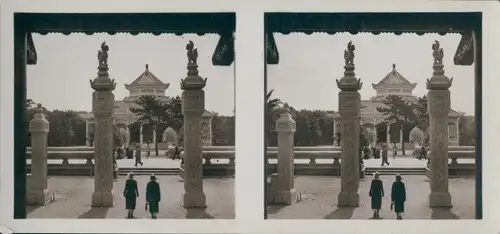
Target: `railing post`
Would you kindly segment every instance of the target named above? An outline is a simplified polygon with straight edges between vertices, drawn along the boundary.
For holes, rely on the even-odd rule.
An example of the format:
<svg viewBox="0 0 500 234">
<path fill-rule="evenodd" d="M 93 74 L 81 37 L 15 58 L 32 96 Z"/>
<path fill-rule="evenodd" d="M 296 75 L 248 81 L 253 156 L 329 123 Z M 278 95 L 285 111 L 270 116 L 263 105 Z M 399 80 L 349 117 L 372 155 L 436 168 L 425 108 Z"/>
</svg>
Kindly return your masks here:
<svg viewBox="0 0 500 234">
<path fill-rule="evenodd" d="M 296 124 L 290 115 L 288 107 L 285 107 L 280 117 L 276 122 L 276 129 L 278 136 L 278 174 L 276 186 L 276 192 L 274 196 L 274 202 L 277 204 L 284 204 L 289 205 L 296 201 L 297 198 L 294 186 L 294 134 L 296 130 Z"/>
<path fill-rule="evenodd" d="M 445 76 L 442 62 L 443 56 L 443 50 L 440 45 L 437 40 L 432 46 L 434 59 L 433 70 L 433 76 L 427 80 L 428 98 L 429 102 L 428 107 L 429 118 L 430 152 L 432 152 L 430 159 L 430 184 L 429 207 L 452 207 L 451 195 L 449 191 L 448 178 L 449 171 L 448 168 L 448 126 L 446 121 L 450 110 L 450 93 L 449 88 L 452 84 L 452 80 Z"/>
<path fill-rule="evenodd" d="M 361 80 L 355 77 L 354 54 L 355 47 L 350 41 L 345 51 L 344 58 L 345 58 L 344 75 L 340 80 L 337 80 L 337 85 L 340 90 L 339 95 L 339 103 L 341 142 L 341 191 L 338 196 L 338 207 L 358 207 L 360 202 L 359 193 L 359 182 L 360 178 L 359 167 L 359 156 L 360 112 L 361 100 L 359 92 L 362 86 Z"/>
<path fill-rule="evenodd" d="M 27 203 L 31 205 L 44 205 L 51 199 L 48 191 L 47 172 L 47 137 L 49 130 L 49 123 L 46 119 L 41 104 L 38 104 L 35 110 L 34 118 L 29 122 L 29 129 L 31 133 L 31 175 L 29 183 L 28 181 Z"/>
<path fill-rule="evenodd" d="M 92 95 L 92 102 L 95 125 L 94 135 L 95 143 L 95 159 L 94 192 L 92 195 L 92 207 L 114 207 L 113 182 L 113 159 L 112 155 L 113 151 L 113 114 L 115 102 L 115 97 L 113 93 L 116 86 L 114 80 L 110 79 L 108 71 L 108 52 L 109 48 L 104 41 L 101 45 L 101 49 L 98 54 L 99 65 L 98 66 L 98 75 L 94 80 L 90 80 L 91 87 L 94 91 Z"/>
</svg>

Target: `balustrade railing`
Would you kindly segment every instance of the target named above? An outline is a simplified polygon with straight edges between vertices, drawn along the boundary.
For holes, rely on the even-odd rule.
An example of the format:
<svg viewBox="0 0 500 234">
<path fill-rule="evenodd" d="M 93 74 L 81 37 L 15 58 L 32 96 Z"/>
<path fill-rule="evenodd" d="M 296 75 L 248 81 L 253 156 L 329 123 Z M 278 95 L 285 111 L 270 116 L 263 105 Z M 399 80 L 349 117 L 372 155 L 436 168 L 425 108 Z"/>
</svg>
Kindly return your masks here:
<svg viewBox="0 0 500 234">
<path fill-rule="evenodd" d="M 340 165 L 341 161 L 341 151 L 340 147 L 330 146 L 324 146 L 316 147 L 294 147 L 294 159 L 300 160 L 309 159 L 308 164 L 318 164 L 317 160 L 325 161 L 324 159 L 332 160 L 333 164 Z M 80 160 L 85 159 L 85 164 L 92 165 L 94 158 L 94 148 L 85 146 L 81 147 L 47 147 L 47 156 L 48 160 L 62 160 L 62 165 L 68 165 L 71 159 Z M 207 165 L 214 164 L 213 160 L 228 160 L 229 165 L 235 165 L 235 150 L 234 146 L 205 146 L 203 149 L 203 154 L 204 164 Z M 448 154 L 451 166 L 459 164 L 459 159 L 475 159 L 475 146 L 450 146 Z M 278 147 L 267 147 L 267 158 L 273 160 L 277 160 L 278 152 Z M 27 147 L 26 158 L 31 160 L 31 147 Z M 429 156 L 431 157 L 431 152 L 429 152 Z M 218 165 L 223 163 L 217 162 Z"/>
</svg>

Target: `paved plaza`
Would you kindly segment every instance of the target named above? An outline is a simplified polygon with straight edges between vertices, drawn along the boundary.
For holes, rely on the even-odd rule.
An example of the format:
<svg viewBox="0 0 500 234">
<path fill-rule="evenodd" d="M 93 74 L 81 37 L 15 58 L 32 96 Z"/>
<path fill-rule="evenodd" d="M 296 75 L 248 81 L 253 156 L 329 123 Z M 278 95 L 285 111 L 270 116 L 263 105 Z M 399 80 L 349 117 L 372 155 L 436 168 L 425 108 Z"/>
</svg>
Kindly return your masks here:
<svg viewBox="0 0 500 234">
<path fill-rule="evenodd" d="M 297 193 L 301 194 L 301 200 L 289 206 L 268 206 L 268 219 L 370 219 L 373 215 L 370 205 L 370 199 L 368 195 L 371 180 L 371 176 L 361 180 L 360 185 L 360 207 L 356 208 L 337 208 L 337 197 L 340 190 L 340 177 L 313 176 L 297 176 L 295 179 L 295 188 Z M 426 176 L 420 175 L 403 176 L 403 182 L 405 182 L 407 191 L 407 201 L 405 205 L 404 219 L 475 219 L 475 182 L 474 178 L 458 178 L 449 180 L 449 187 L 454 207 L 450 210 L 436 209 L 432 209 L 428 207 L 429 182 Z M 381 219 L 396 219 L 395 213 L 390 210 L 390 191 L 394 176 L 383 176 L 379 176 L 384 183 L 385 196 L 382 203 L 382 209 L 380 212 Z"/>
<path fill-rule="evenodd" d="M 55 200 L 44 206 L 38 207 L 28 206 L 28 218 L 116 218 L 120 219 L 126 217 L 125 205 L 125 201 L 122 195 L 126 178 L 125 176 L 121 176 L 114 184 L 115 206 L 111 208 L 93 208 L 90 206 L 91 202 L 91 197 L 94 190 L 94 180 L 90 177 L 61 177 L 49 177 L 48 182 L 50 191 L 55 194 Z M 159 182 L 161 187 L 161 193 L 162 199 L 160 203 L 160 211 L 158 215 L 158 219 L 183 219 L 187 218 L 202 219 L 235 219 L 234 190 L 234 179 L 230 178 L 216 178 L 203 180 L 205 193 L 207 202 L 207 210 L 200 210 L 192 209 L 188 211 L 182 207 L 182 196 L 184 189 L 184 184 L 179 176 L 157 176 Z M 134 215 L 138 218 L 148 218 L 149 214 L 145 209 L 145 189 L 146 185 L 149 180 L 149 176 L 137 176 L 134 178 L 138 181 L 139 193 L 136 210 Z"/>
</svg>

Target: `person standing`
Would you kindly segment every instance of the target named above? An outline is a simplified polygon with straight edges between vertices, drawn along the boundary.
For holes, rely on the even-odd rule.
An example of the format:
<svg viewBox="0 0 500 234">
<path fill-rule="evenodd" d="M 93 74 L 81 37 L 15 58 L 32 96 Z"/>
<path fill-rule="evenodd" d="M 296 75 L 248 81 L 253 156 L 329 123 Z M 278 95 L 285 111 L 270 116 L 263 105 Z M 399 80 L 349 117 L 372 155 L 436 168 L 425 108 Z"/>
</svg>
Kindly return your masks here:
<svg viewBox="0 0 500 234">
<path fill-rule="evenodd" d="M 402 181 L 402 178 L 400 174 L 396 175 L 396 179 L 394 183 L 393 181 L 391 192 L 391 210 L 393 207 L 398 219 L 398 220 L 402 220 L 402 213 L 404 213 L 404 204 L 406 200 L 406 190 L 405 185 Z"/>
<path fill-rule="evenodd" d="M 156 219 L 157 218 L 157 214 L 159 211 L 159 203 L 161 199 L 161 193 L 160 186 L 156 179 L 156 177 L 153 173 L 150 178 L 150 182 L 148 182 L 146 189 L 146 203 L 149 208 L 149 210 L 152 219 Z"/>
<path fill-rule="evenodd" d="M 135 150 L 135 166 L 137 167 L 139 163 L 142 167 L 143 166 L 141 154 L 142 154 L 142 151 L 140 145 L 136 145 Z"/>
<path fill-rule="evenodd" d="M 388 148 L 387 143 L 383 143 L 382 146 L 382 162 L 381 166 L 384 166 L 386 164 L 389 166 L 390 165 L 388 161 Z"/>
<path fill-rule="evenodd" d="M 394 143 L 392 144 L 393 148 L 392 146 L 393 154 L 393 158 L 394 160 L 397 155 L 398 149 L 396 143 Z"/>
<path fill-rule="evenodd" d="M 151 151 L 149 144 L 148 142 L 146 149 L 146 154 L 147 152 L 146 157 L 148 159 L 149 159 Z"/>
<path fill-rule="evenodd" d="M 128 212 L 127 218 L 133 218 L 133 213 L 136 207 L 136 198 L 139 197 L 139 194 L 137 186 L 137 182 L 134 178 L 134 174 L 132 173 L 128 173 L 128 174 L 123 194 L 125 198 L 126 202 L 126 209 Z"/>
<path fill-rule="evenodd" d="M 371 182 L 370 191 L 369 190 L 369 195 L 371 198 L 371 207 L 374 213 L 373 214 L 373 218 L 379 218 L 379 210 L 381 209 L 382 199 L 384 196 L 383 182 L 379 179 L 379 174 L 380 173 L 376 172 L 374 174 L 374 178 Z"/>
</svg>

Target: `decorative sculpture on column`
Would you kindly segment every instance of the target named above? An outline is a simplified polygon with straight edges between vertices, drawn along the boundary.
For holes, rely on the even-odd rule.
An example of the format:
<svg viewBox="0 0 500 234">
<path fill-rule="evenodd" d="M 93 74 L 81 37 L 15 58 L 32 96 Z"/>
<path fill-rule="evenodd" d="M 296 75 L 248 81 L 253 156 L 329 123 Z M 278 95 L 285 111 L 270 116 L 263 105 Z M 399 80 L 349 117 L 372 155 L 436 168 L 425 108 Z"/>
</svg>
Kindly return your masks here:
<svg viewBox="0 0 500 234">
<path fill-rule="evenodd" d="M 29 124 L 29 129 L 31 133 L 31 173 L 27 194 L 27 204 L 32 205 L 44 205 L 51 199 L 48 191 L 47 176 L 47 137 L 49 130 L 49 123 L 43 113 L 43 107 L 39 103 L 34 111 L 34 117 Z"/>
<path fill-rule="evenodd" d="M 447 119 L 450 108 L 450 93 L 449 88 L 451 87 L 453 78 L 449 78 L 444 75 L 443 60 L 444 53 L 437 40 L 432 46 L 434 62 L 433 67 L 433 76 L 427 80 L 428 98 L 429 102 L 428 109 L 430 125 L 429 128 L 430 134 L 430 174 L 431 180 L 430 184 L 429 207 L 452 207 L 451 196 L 449 192 L 448 179 L 448 130 Z"/>
<path fill-rule="evenodd" d="M 354 54 L 355 47 L 350 41 L 344 54 L 345 62 L 345 67 L 344 77 L 337 81 L 337 85 L 340 90 L 339 95 L 340 130 L 342 139 L 340 143 L 341 147 L 341 191 L 338 196 L 338 206 L 351 207 L 355 207 L 359 206 L 359 195 L 360 163 L 359 159 L 360 111 L 360 106 L 361 100 L 359 92 L 362 86 L 362 82 L 355 77 Z"/>
<path fill-rule="evenodd" d="M 184 183 L 183 206 L 186 208 L 206 208 L 206 198 L 203 189 L 202 141 L 201 120 L 205 107 L 204 93 L 203 89 L 206 85 L 206 78 L 204 79 L 199 76 L 197 61 L 198 53 L 194 46 L 194 42 L 190 41 L 186 46 L 188 62 L 187 67 L 187 77 L 181 80 L 181 89 L 183 90 L 182 99 L 182 110 L 184 117 Z"/>
<path fill-rule="evenodd" d="M 110 79 L 108 72 L 108 54 L 109 48 L 104 41 L 101 45 L 101 49 L 98 53 L 98 77 L 90 81 L 91 88 L 95 90 L 93 93 L 93 112 L 95 120 L 95 169 L 94 184 L 95 190 L 92 196 L 92 207 L 110 207 L 114 206 L 113 187 L 113 126 L 113 110 L 115 105 L 114 100 L 115 100 L 113 92 L 116 86 L 114 79 Z"/>
<path fill-rule="evenodd" d="M 296 130 L 296 122 L 292 118 L 288 105 L 285 105 L 279 119 L 276 122 L 276 131 L 278 135 L 278 174 L 276 188 L 276 194 L 274 194 L 274 203 L 289 205 L 293 203 L 297 200 L 297 195 L 294 186 L 294 134 Z"/>
</svg>

